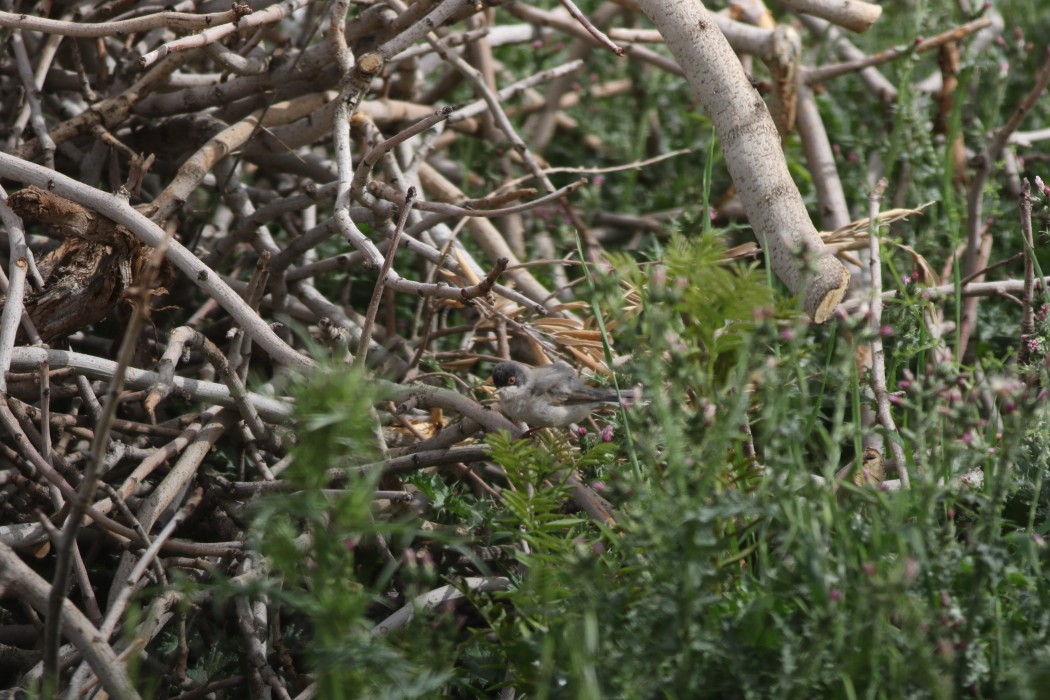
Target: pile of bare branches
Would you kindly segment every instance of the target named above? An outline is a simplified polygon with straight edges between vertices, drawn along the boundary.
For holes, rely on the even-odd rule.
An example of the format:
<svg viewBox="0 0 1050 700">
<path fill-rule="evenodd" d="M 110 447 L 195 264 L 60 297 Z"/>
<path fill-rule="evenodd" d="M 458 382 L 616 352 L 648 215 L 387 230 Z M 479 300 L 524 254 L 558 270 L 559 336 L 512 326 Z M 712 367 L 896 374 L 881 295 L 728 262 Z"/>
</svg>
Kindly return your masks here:
<svg viewBox="0 0 1050 700">
<path fill-rule="evenodd" d="M 568 195 L 587 182 L 581 169 L 549 167 L 541 154 L 559 128 L 586 132 L 562 110 L 580 100 L 572 85 L 594 52 L 607 51 L 690 80 L 718 130 L 738 195 L 725 209 L 743 208 L 782 278 L 818 323 L 829 317 L 844 296 L 850 275 L 820 239 L 780 156 L 780 138 L 799 125 L 819 190 L 824 229 L 837 229 L 851 221 L 809 87 L 856 70 L 889 102 L 897 92 L 873 67 L 902 53 L 863 56 L 816 15 L 803 15 L 805 25 L 832 38 L 844 62 L 806 69 L 798 31 L 744 7 L 735 17 L 711 16 L 697 3 L 638 2 L 660 31 L 633 28 L 642 16 L 632 2 L 605 3 L 585 19 L 570 1 L 556 11 L 513 0 L 494 4 L 462 0 L 351 0 L 221 3 L 186 1 L 168 11 L 148 2 L 52 3 L 49 18 L 0 11 L 5 61 L 0 64 L 0 110 L 5 116 L 0 215 L 8 244 L 0 336 L 0 611 L 0 685 L 46 682 L 75 696 L 103 688 L 113 697 L 136 698 L 125 664 L 174 619 L 188 632 L 173 590 L 154 598 L 136 628 L 125 629 L 129 600 L 149 582 L 164 584 L 172 568 L 203 577 L 218 567 L 230 576 L 250 576 L 259 563 L 226 507 L 261 493 L 252 483 L 279 482 L 287 461 L 289 400 L 246 389 L 247 372 L 277 380 L 284 366 L 308 371 L 314 362 L 286 319 L 299 323 L 338 358 L 375 369 L 394 401 L 384 407 L 418 436 L 385 454 L 385 473 L 484 460 L 483 446 L 455 446 L 478 432 L 518 428 L 470 396 L 418 383 L 421 359 L 464 371 L 513 353 L 533 363 L 564 357 L 595 371 L 607 371 L 594 319 L 580 318 L 560 256 L 571 255 L 544 234 L 529 243 L 551 266 L 546 286 L 524 264 L 524 234 L 536 213 L 564 215 L 579 230 L 591 261 L 601 263 L 601 231 L 582 219 Z M 253 688 L 289 698 L 290 682 L 270 664 L 265 614 L 244 600 L 237 612 L 248 645 Z M 556 34 L 572 38 L 563 65 L 528 76 L 509 75 L 499 58 L 501 47 L 542 42 Z M 472 199 L 476 176 L 446 154 L 463 139 L 486 140 L 498 148 L 501 187 Z M 857 32 L 878 18 L 878 7 L 852 1 L 844 12 L 808 2 L 800 8 Z M 237 452 L 245 477 L 236 484 L 203 478 L 209 453 L 217 445 Z M 767 112 L 730 46 L 770 66 L 772 119 Z M 407 416 L 422 409 L 447 409 L 458 419 L 429 438 Z M 94 559 L 121 551 L 121 564 L 104 588 L 88 574 Z M 602 521 L 611 518 L 608 504 L 574 481 L 577 504 Z M 910 50 L 941 48 L 993 23 L 982 19 Z M 416 301 L 415 324 L 404 333 L 394 310 L 408 296 Z M 610 217 L 601 226 L 660 227 L 658 217 Z M 630 80 L 593 86 L 596 98 L 628 93 Z M 178 653 L 169 670 L 174 683 L 193 690 Z M 579 173 L 579 180 L 558 189 L 550 178 L 557 171 Z M 456 104 L 449 96 L 464 84 L 473 98 Z M 357 280 L 332 294 L 328 278 Z"/>
</svg>

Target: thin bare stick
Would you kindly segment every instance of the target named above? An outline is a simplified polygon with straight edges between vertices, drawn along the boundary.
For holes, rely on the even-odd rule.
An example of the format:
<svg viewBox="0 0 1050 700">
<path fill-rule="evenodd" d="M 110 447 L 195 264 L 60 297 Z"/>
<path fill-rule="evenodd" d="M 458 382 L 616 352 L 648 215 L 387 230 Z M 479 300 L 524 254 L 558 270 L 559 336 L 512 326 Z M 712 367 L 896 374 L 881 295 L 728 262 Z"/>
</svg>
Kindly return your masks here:
<svg viewBox="0 0 1050 700">
<path fill-rule="evenodd" d="M 28 264 L 28 248 L 25 238 L 25 232 L 20 218 L 9 208 L 4 200 L 0 198 L 0 221 L 8 231 L 10 252 L 10 271 L 7 289 L 7 294 L 0 317 L 0 401 L 6 399 L 7 391 L 7 373 L 11 367 L 13 350 L 19 325 L 24 313 L 24 298 Z"/>
<path fill-rule="evenodd" d="M 52 460 L 50 399 L 51 395 L 49 366 L 45 360 L 38 365 L 40 381 L 40 416 L 41 452 L 46 459 Z M 89 620 L 96 625 L 101 621 L 102 615 L 95 596 L 93 587 L 81 554 L 79 547 L 75 547 L 73 553 L 73 568 L 84 602 L 84 607 Z M 49 531 L 54 530 L 52 540 L 57 548 L 61 540 L 61 533 L 55 530 L 47 518 L 42 517 L 41 522 Z M 56 508 L 61 508 L 64 503 L 60 492 L 56 486 L 50 485 L 52 500 Z"/>
<path fill-rule="evenodd" d="M 798 17 L 804 26 L 814 34 L 830 43 L 838 58 L 845 61 L 863 60 L 868 56 L 846 38 L 839 29 L 826 21 L 811 15 L 803 14 Z M 871 92 L 882 101 L 889 104 L 895 103 L 899 92 L 892 83 L 874 67 L 860 69 L 858 76 Z"/>
<path fill-rule="evenodd" d="M 1050 127 L 1036 130 L 1023 132 L 1021 131 L 1016 132 L 1010 136 L 1009 143 L 1013 145 L 1021 146 L 1026 148 L 1030 148 L 1037 142 L 1050 139 Z"/>
<path fill-rule="evenodd" d="M 499 258 L 492 269 L 485 278 L 475 285 L 465 289 L 462 298 L 466 300 L 488 295 L 492 290 L 499 277 L 507 268 L 509 261 L 505 258 Z"/>
<path fill-rule="evenodd" d="M 476 422 L 477 426 L 491 432 L 506 431 L 518 436 L 522 431 L 516 425 L 499 413 L 486 408 L 472 399 L 448 389 L 420 384 L 406 385 L 377 380 L 377 385 L 387 398 L 402 403 L 410 401 L 422 407 L 435 407 L 453 410 L 460 414 Z M 421 442 L 414 447 L 426 449 Z"/>
<path fill-rule="evenodd" d="M 910 481 L 900 436 L 897 431 L 890 407 L 889 394 L 886 384 L 885 356 L 881 333 L 882 292 L 880 246 L 878 232 L 878 217 L 881 200 L 887 184 L 887 180 L 881 179 L 869 196 L 869 264 L 871 275 L 872 300 L 870 310 L 870 326 L 872 333 L 871 347 L 872 353 L 872 386 L 875 396 L 879 418 L 883 427 L 891 436 L 889 440 L 897 467 L 902 489 L 910 488 Z"/>
<path fill-rule="evenodd" d="M 198 31 L 235 21 L 245 13 L 231 10 L 223 12 L 204 14 L 180 12 L 162 12 L 135 18 L 108 22 L 90 23 L 78 20 L 74 21 L 64 21 L 7 12 L 0 12 L 0 26 L 66 36 L 83 38 L 117 36 L 163 28 L 187 32 Z"/>
<path fill-rule="evenodd" d="M 503 7 L 512 14 L 528 22 L 543 26 L 547 26 L 573 35 L 584 39 L 589 42 L 596 42 L 589 32 L 565 13 L 546 11 L 525 3 L 512 0 L 504 3 Z M 683 74 L 681 68 L 673 61 L 668 59 L 662 54 L 637 44 L 633 44 L 624 48 L 625 55 L 632 59 L 636 59 L 677 75 Z"/>
<path fill-rule="evenodd" d="M 413 23 L 404 31 L 385 43 L 377 49 L 377 53 L 385 60 L 400 53 L 432 31 L 439 27 L 466 5 L 458 0 L 443 0 L 443 2 L 422 20 Z M 398 11 L 403 13 L 405 9 L 404 5 L 395 6 Z"/>
<path fill-rule="evenodd" d="M 549 167 L 542 170 L 547 175 L 562 173 L 583 174 L 602 174 L 619 172 L 631 170 L 638 170 L 662 161 L 691 153 L 691 148 L 674 150 L 654 157 L 606 167 Z M 502 183 L 499 189 L 501 191 L 517 186 L 534 178 L 534 176 L 530 174 Z"/>
<path fill-rule="evenodd" d="M 811 86 L 845 74 L 862 70 L 866 68 L 886 63 L 911 53 L 920 53 L 937 48 L 944 44 L 957 41 L 991 24 L 991 19 L 985 17 L 970 22 L 931 38 L 922 40 L 915 44 L 901 47 L 893 47 L 864 58 L 807 70 L 803 72 L 803 80 Z"/>
<path fill-rule="evenodd" d="M 488 36 L 493 28 L 487 26 L 448 36 L 447 39 L 452 46 L 468 45 Z M 414 58 L 433 53 L 433 47 L 421 45 L 416 45 L 386 60 L 387 66 Z M 527 37 L 531 38 L 533 34 L 530 30 Z"/>
<path fill-rule="evenodd" d="M 1019 202 L 1022 235 L 1025 248 L 1024 255 L 1024 288 L 1022 298 L 1023 307 L 1020 328 L 1020 345 L 1018 355 L 1019 364 L 1025 364 L 1032 355 L 1028 345 L 1035 328 L 1034 324 L 1033 303 L 1035 281 L 1034 262 L 1035 254 L 1032 221 L 1032 210 L 1031 187 L 1029 181 L 1026 177 L 1022 183 L 1022 190 Z"/>
<path fill-rule="evenodd" d="M 1000 297 L 1005 298 L 1009 295 L 1018 294 L 1023 294 L 1025 281 L 1021 279 L 1008 279 L 988 282 L 971 282 L 961 289 L 961 296 L 966 297 Z M 957 286 L 953 283 L 921 288 L 915 296 L 920 300 L 933 302 L 954 296 Z M 853 299 L 841 305 L 843 313 L 850 314 L 867 308 L 864 300 L 858 299 Z M 894 300 L 901 296 L 899 290 L 889 290 L 881 293 L 880 297 L 883 303 Z M 1050 276 L 1035 279 L 1035 289 L 1050 289 Z M 1017 300 L 1020 307 L 1021 302 Z"/>
<path fill-rule="evenodd" d="M 36 64 L 33 74 L 32 88 L 35 92 L 39 92 L 43 86 L 47 74 L 53 62 L 63 37 L 56 35 L 50 35 L 43 43 L 39 50 L 35 52 Z M 8 140 L 8 151 L 13 150 L 32 114 L 32 106 L 27 100 L 11 126 L 11 134 Z M 66 17 L 72 16 L 72 13 L 67 13 Z"/>
<path fill-rule="evenodd" d="M 101 491 L 107 494 L 107 501 L 111 502 L 125 519 L 132 526 L 142 542 L 148 547 L 152 547 L 152 541 L 135 514 L 120 493 L 103 480 L 99 485 Z M 161 565 L 157 564 L 154 571 L 158 582 L 163 583 L 167 580 Z M 95 505 L 97 509 L 104 502 L 101 502 Z"/>
<path fill-rule="evenodd" d="M 16 60 L 19 75 L 23 82 L 26 101 L 30 109 L 31 116 L 30 121 L 37 136 L 43 152 L 46 166 L 54 169 L 54 157 L 56 145 L 49 132 L 43 114 L 35 78 L 24 43 L 21 31 L 15 31 L 11 38 Z"/>
<path fill-rule="evenodd" d="M 573 18 L 577 20 L 600 45 L 612 51 L 622 58 L 625 54 L 625 50 L 609 39 L 603 32 L 593 25 L 590 21 L 579 9 L 572 0 L 560 0 L 561 4 L 570 14 Z"/>
<path fill-rule="evenodd" d="M 573 60 L 547 70 L 542 71 L 526 78 L 506 86 L 495 93 L 499 101 L 508 102 L 535 86 L 580 71 L 585 65 L 583 60 Z M 452 112 L 448 119 L 450 125 L 472 118 L 484 112 L 488 107 L 485 99 L 478 99 Z"/>
<path fill-rule="evenodd" d="M 452 107 L 447 106 L 416 122 L 392 137 L 383 141 L 372 148 L 362 157 L 351 181 L 351 191 L 359 200 L 368 177 L 378 160 L 393 147 L 447 119 L 452 112 Z"/>
<path fill-rule="evenodd" d="M 464 596 L 463 590 L 482 592 L 505 590 L 511 587 L 510 579 L 502 577 L 468 577 L 457 585 L 449 584 L 438 588 L 416 597 L 413 601 L 406 604 L 372 628 L 370 635 L 374 637 L 384 637 L 408 624 L 420 609 L 434 608 Z"/>
<path fill-rule="evenodd" d="M 214 43 L 231 34 L 248 28 L 277 23 L 290 16 L 298 9 L 308 4 L 309 0 L 286 0 L 254 13 L 244 4 L 234 4 L 232 12 L 236 15 L 231 22 L 220 26 L 213 26 L 197 33 L 164 44 L 155 50 L 143 55 L 139 60 L 140 68 L 147 68 L 168 54 L 205 46 Z"/>
<path fill-rule="evenodd" d="M 416 196 L 415 187 L 409 187 L 393 234 L 370 300 L 358 345 L 356 363 L 363 368 L 367 354 L 368 347 L 387 275 L 391 269 L 401 236 Z"/>
<path fill-rule="evenodd" d="M 240 595 L 234 601 L 236 612 L 236 620 L 243 636 L 247 643 L 246 648 L 248 659 L 252 666 L 252 671 L 260 677 L 260 684 L 251 684 L 255 691 L 251 695 L 255 697 L 264 697 L 266 688 L 262 685 L 262 681 L 272 689 L 276 697 L 280 700 L 291 700 L 291 697 L 276 673 L 268 663 L 263 639 L 253 623 L 255 616 L 252 614 L 247 596 Z"/>
<path fill-rule="evenodd" d="M 835 230 L 850 223 L 849 209 L 829 138 L 818 109 L 812 90 L 802 84 L 799 88 L 797 107 L 797 127 L 808 166 L 813 178 L 821 215 L 821 226 L 823 230 Z"/>
<path fill-rule="evenodd" d="M 91 378 L 110 380 L 118 370 L 115 362 L 82 353 L 33 347 L 17 347 L 11 352 L 11 369 L 30 370 L 45 359 L 52 368 L 71 367 Z M 172 379 L 175 389 L 194 400 L 231 406 L 236 405 L 227 386 L 217 383 L 176 376 Z M 278 422 L 287 420 L 292 414 L 292 403 L 248 392 L 246 398 L 264 419 Z M 158 373 L 134 368 L 126 368 L 125 385 L 135 389 L 150 389 L 163 379 Z"/>
<path fill-rule="evenodd" d="M 962 279 L 959 284 L 962 288 L 973 281 L 984 278 L 988 273 L 997 269 L 1011 264 L 1017 261 L 1025 258 L 1026 253 L 1022 251 L 1013 255 L 986 266 Z"/>
<path fill-rule="evenodd" d="M 38 365 L 38 369 L 40 380 L 40 430 L 42 438 L 41 451 L 46 459 L 51 459 L 51 431 L 50 422 L 51 416 L 50 405 L 51 401 L 50 374 L 48 365 L 45 360 Z"/>
<path fill-rule="evenodd" d="M 247 290 L 244 297 L 249 306 L 254 310 L 258 312 L 270 278 L 269 262 L 272 254 L 266 249 L 260 254 L 248 283 Z M 247 381 L 251 355 L 251 339 L 243 331 L 238 329 L 237 333 L 230 345 L 229 351 L 231 370 L 236 372 L 242 383 Z"/>
<path fill-rule="evenodd" d="M 548 203 L 554 202 L 589 183 L 587 179 L 582 179 L 553 191 L 548 194 L 521 204 L 512 206 L 492 209 L 478 209 L 440 202 L 418 201 L 414 205 L 416 209 L 442 214 L 446 216 L 459 216 L 497 218 L 534 209 Z M 375 196 L 386 199 L 400 205 L 404 203 L 406 197 L 393 188 L 378 181 L 373 180 L 369 184 L 369 192 Z"/>
</svg>

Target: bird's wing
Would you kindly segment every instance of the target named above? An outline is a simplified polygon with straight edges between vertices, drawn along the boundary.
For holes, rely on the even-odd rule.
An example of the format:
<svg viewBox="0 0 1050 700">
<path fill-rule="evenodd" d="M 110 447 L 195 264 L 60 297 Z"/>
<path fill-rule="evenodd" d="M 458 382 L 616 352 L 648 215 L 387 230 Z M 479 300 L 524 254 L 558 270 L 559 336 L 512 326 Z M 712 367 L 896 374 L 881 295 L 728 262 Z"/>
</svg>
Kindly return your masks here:
<svg viewBox="0 0 1050 700">
<path fill-rule="evenodd" d="M 566 403 L 580 384 L 577 374 L 571 366 L 563 361 L 559 361 L 551 365 L 542 368 L 542 372 L 537 372 L 533 370 L 536 374 L 531 390 L 537 396 L 542 397 L 552 404 L 559 405 Z"/>
<path fill-rule="evenodd" d="M 618 402 L 621 398 L 615 390 L 591 387 L 583 382 L 572 367 L 563 361 L 544 367 L 542 373 L 535 377 L 532 389 L 533 393 L 553 405 L 566 405 L 589 404 L 604 402 Z"/>
</svg>

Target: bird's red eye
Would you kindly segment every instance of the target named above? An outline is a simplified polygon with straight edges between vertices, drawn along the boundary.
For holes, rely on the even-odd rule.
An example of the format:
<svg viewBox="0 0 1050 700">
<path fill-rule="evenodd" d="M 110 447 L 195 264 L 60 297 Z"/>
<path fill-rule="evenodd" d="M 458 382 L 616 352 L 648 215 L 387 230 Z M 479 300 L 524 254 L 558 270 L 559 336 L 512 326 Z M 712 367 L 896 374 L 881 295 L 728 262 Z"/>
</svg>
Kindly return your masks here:
<svg viewBox="0 0 1050 700">
<path fill-rule="evenodd" d="M 507 383 L 510 385 L 516 384 L 516 377 L 512 376 L 510 378 L 509 376 Z"/>
</svg>

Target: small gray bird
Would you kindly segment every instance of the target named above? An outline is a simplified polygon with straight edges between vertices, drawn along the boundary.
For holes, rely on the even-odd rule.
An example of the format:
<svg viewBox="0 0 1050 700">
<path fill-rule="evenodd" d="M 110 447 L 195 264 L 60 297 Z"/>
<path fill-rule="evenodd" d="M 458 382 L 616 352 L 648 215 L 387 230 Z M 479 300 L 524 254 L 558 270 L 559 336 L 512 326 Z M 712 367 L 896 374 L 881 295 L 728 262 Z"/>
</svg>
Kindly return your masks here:
<svg viewBox="0 0 1050 700">
<path fill-rule="evenodd" d="M 614 389 L 595 388 L 584 383 L 570 365 L 562 361 L 531 369 L 514 362 L 501 362 L 494 367 L 492 377 L 503 412 L 515 422 L 525 423 L 532 428 L 547 427 L 562 427 L 581 422 L 602 403 L 616 403 L 632 397 L 633 392 L 617 393 Z"/>
</svg>

